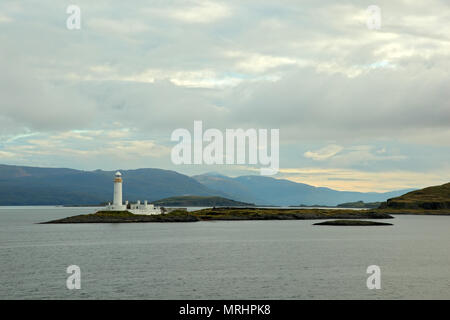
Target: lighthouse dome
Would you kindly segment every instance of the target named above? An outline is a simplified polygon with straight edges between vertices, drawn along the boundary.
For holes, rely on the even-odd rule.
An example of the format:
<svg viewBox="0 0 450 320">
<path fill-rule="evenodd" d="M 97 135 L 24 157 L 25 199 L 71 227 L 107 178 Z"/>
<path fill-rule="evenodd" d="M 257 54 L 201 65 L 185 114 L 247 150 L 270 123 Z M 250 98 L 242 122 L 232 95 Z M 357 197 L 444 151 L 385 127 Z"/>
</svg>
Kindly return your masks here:
<svg viewBox="0 0 450 320">
<path fill-rule="evenodd" d="M 115 174 L 116 177 L 121 177 L 121 174 L 118 170 Z"/>
</svg>

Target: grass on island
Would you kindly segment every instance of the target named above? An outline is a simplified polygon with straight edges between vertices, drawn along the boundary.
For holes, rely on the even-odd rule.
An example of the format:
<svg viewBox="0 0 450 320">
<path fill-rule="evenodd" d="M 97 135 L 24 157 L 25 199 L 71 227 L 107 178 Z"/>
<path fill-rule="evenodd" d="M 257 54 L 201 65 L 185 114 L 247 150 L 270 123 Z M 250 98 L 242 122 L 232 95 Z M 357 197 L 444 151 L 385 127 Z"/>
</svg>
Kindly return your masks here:
<svg viewBox="0 0 450 320">
<path fill-rule="evenodd" d="M 194 222 L 200 220 L 196 217 L 189 214 L 185 211 L 177 210 L 167 214 L 151 215 L 136 215 L 128 211 L 100 211 L 91 214 L 79 215 L 51 221 L 44 223 L 125 223 L 148 222 Z"/>
<path fill-rule="evenodd" d="M 290 209 L 268 208 L 208 208 L 192 212 L 196 216 L 200 218 L 200 220 L 299 220 L 322 219 L 336 218 L 343 219 L 388 219 L 393 217 L 385 213 L 380 213 L 374 210 L 346 210 L 324 209 Z"/>
<path fill-rule="evenodd" d="M 436 209 L 432 210 L 428 209 L 422 209 L 400 208 L 390 208 L 382 207 L 384 208 L 376 209 L 377 212 L 388 214 L 391 215 L 424 215 L 443 216 L 450 215 L 450 209 Z"/>
</svg>

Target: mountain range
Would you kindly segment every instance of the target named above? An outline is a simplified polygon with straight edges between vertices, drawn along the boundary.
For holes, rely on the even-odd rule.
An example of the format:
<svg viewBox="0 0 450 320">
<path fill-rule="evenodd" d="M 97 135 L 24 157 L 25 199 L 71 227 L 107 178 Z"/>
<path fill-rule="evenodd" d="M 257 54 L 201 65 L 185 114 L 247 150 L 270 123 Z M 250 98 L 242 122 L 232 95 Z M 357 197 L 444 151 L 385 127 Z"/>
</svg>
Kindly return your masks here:
<svg viewBox="0 0 450 320">
<path fill-rule="evenodd" d="M 265 176 L 256 175 L 242 176 L 233 178 L 214 173 L 194 176 L 192 177 L 210 189 L 220 191 L 228 195 L 234 200 L 254 203 L 258 204 L 279 205 L 285 206 L 292 205 L 315 205 L 317 204 L 331 206 L 337 205 L 344 202 L 358 201 L 371 202 L 385 201 L 390 198 L 399 196 L 413 189 L 406 189 L 383 193 L 370 192 L 366 193 L 347 191 L 339 191 L 323 187 L 315 187 L 307 184 L 299 183 L 284 179 L 277 179 Z"/>
<path fill-rule="evenodd" d="M 168 197 L 189 195 L 198 196 L 218 196 L 249 203 L 255 203 L 261 205 L 291 205 L 308 204 L 336 205 L 343 202 L 360 201 L 366 202 L 385 201 L 390 198 L 402 195 L 412 189 L 381 193 L 368 193 L 341 191 L 307 185 L 286 180 L 262 176 L 242 176 L 233 178 L 215 173 L 199 175 L 191 177 L 169 170 L 150 168 L 131 170 L 121 170 L 124 179 L 123 192 L 123 199 L 131 201 L 142 200 L 154 201 Z M 114 171 L 97 170 L 93 171 L 85 171 L 66 168 L 48 168 L 6 165 L 0 165 L 0 205 L 88 205 L 104 203 L 112 201 Z"/>
</svg>

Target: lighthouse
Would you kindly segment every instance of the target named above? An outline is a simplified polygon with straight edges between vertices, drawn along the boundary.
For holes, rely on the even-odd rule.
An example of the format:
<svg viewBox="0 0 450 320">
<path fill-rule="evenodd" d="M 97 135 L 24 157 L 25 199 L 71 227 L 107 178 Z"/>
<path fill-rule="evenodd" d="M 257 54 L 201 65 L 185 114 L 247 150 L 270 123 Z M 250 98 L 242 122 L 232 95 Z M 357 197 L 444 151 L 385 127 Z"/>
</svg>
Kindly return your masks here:
<svg viewBox="0 0 450 320">
<path fill-rule="evenodd" d="M 115 173 L 114 186 L 113 205 L 116 206 L 122 206 L 122 180 L 121 173 L 118 171 Z"/>
<path fill-rule="evenodd" d="M 121 173 L 118 171 L 115 173 L 114 184 L 113 203 L 108 205 L 105 210 L 112 211 L 121 211 L 126 210 L 127 205 L 123 205 L 122 198 L 122 177 Z"/>
<path fill-rule="evenodd" d="M 122 175 L 118 170 L 114 177 L 114 184 L 113 203 L 108 203 L 108 205 L 100 211 L 127 211 L 134 214 L 141 215 L 147 215 L 162 214 L 163 210 L 159 207 L 155 207 L 153 204 L 149 204 L 146 199 L 143 204 L 138 200 L 136 204 L 128 203 L 128 200 L 123 205 L 122 196 Z M 165 209 L 164 213 L 167 212 L 171 209 Z"/>
</svg>

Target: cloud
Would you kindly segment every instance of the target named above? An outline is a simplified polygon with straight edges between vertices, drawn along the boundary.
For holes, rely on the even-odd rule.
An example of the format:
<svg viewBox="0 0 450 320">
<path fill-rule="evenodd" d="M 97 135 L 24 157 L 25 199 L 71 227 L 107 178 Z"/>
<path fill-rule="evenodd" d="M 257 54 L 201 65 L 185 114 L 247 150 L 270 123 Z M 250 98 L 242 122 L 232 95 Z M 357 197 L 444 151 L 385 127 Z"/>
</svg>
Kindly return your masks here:
<svg viewBox="0 0 450 320">
<path fill-rule="evenodd" d="M 198 23 L 202 24 L 211 23 L 224 18 L 231 14 L 231 9 L 226 5 L 222 3 L 210 1 L 205 1 L 188 1 L 189 5 L 179 8 L 179 6 L 170 9 L 166 11 L 169 17 L 188 23 Z"/>
<path fill-rule="evenodd" d="M 14 153 L 10 152 L 0 151 L 0 159 L 11 158 L 15 157 L 17 155 Z"/>
<path fill-rule="evenodd" d="M 49 130 L 73 128 L 80 126 L 89 125 L 96 115 L 95 110 L 91 101 L 82 96 L 69 86 L 55 85 L 48 81 L 44 80 L 37 76 L 33 69 L 24 68 L 23 60 L 11 54 L 0 54 L 0 68 L 2 72 L 0 79 L 0 103 L 1 117 L 13 123 L 17 126 L 24 128 L 38 130 Z"/>
<path fill-rule="evenodd" d="M 270 69 L 276 68 L 282 66 L 293 65 L 300 66 L 304 66 L 308 65 L 308 62 L 297 59 L 258 54 L 259 53 L 248 53 L 236 51 L 226 52 L 226 56 L 233 58 L 240 58 L 236 65 L 237 69 L 247 72 L 255 73 L 259 73 L 264 72 Z"/>
<path fill-rule="evenodd" d="M 396 154 L 388 153 L 386 148 L 376 149 L 375 146 L 367 145 L 352 146 L 344 147 L 334 145 L 330 145 L 314 152 L 308 151 L 304 153 L 304 157 L 320 161 L 327 160 L 328 164 L 331 166 L 347 168 L 357 165 L 362 166 L 369 166 L 381 161 L 390 161 L 388 162 L 406 160 L 408 157 L 397 152 Z"/>
<path fill-rule="evenodd" d="M 450 79 L 448 72 L 443 72 L 441 68 L 449 63 L 443 61 L 433 67 L 425 67 L 418 63 L 412 63 L 407 67 L 402 66 L 395 69 L 376 69 L 352 78 L 342 74 L 332 74 L 318 73 L 310 68 L 293 71 L 278 81 L 253 84 L 241 84 L 244 88 L 236 90 L 236 94 L 232 99 L 233 110 L 240 111 L 235 113 L 235 121 L 258 114 L 257 120 L 260 126 L 282 128 L 284 138 L 295 139 L 300 136 L 304 139 L 329 139 L 348 141 L 365 138 L 375 139 L 395 137 L 412 141 L 415 137 L 419 138 L 425 131 L 429 137 L 433 132 L 437 137 L 447 132 L 450 121 L 450 109 L 448 105 L 450 94 L 445 85 Z M 449 144 L 450 138 L 447 134 Z"/>
<path fill-rule="evenodd" d="M 10 17 L 2 14 L 0 14 L 0 23 L 9 23 L 13 21 L 14 20 Z"/>
<path fill-rule="evenodd" d="M 197 88 L 219 88 L 232 87 L 238 85 L 242 80 L 241 78 L 225 75 L 218 75 L 215 71 L 210 69 L 196 70 L 181 70 L 171 71 L 173 70 L 150 69 L 138 74 L 124 76 L 122 79 L 126 81 L 154 83 L 155 81 L 168 80 L 172 83 L 178 86 Z"/>
<path fill-rule="evenodd" d="M 308 151 L 304 153 L 305 158 L 310 158 L 314 160 L 319 160 L 319 161 L 328 159 L 334 156 L 344 149 L 340 146 L 336 145 L 329 145 L 327 146 L 315 151 Z"/>
<path fill-rule="evenodd" d="M 331 168 L 310 167 L 306 168 L 287 168 L 281 169 L 279 177 L 291 180 L 296 182 L 308 184 L 321 187 L 328 187 L 334 189 L 343 191 L 378 192 L 384 192 L 412 188 L 420 188 L 432 185 L 444 184 L 449 180 L 445 178 L 450 176 L 450 170 L 439 170 L 420 172 L 401 170 L 389 170 L 378 172 L 351 169 Z"/>
<path fill-rule="evenodd" d="M 388 154 L 386 148 L 381 148 L 380 150 L 376 150 L 374 146 L 354 146 L 352 147 L 345 148 L 345 152 L 342 152 L 338 155 L 332 159 L 334 165 L 338 165 L 342 167 L 346 167 L 353 166 L 359 164 L 363 164 L 374 163 L 380 161 L 396 161 L 405 160 L 409 157 L 401 154 Z"/>
<path fill-rule="evenodd" d="M 149 27 L 144 23 L 140 21 L 131 20 L 123 20 L 103 18 L 97 18 L 88 20 L 87 26 L 93 29 L 93 31 L 118 35 L 127 35 L 141 33 L 145 31 L 149 30 Z"/>
<path fill-rule="evenodd" d="M 6 143 L 0 151 L 0 160 L 9 163 L 14 159 L 16 164 L 34 163 L 36 161 L 41 161 L 46 164 L 51 166 L 55 166 L 56 162 L 62 161 L 77 164 L 75 167 L 86 166 L 91 169 L 107 167 L 113 168 L 120 164 L 124 167 L 128 164 L 131 168 L 135 166 L 145 167 L 152 163 L 152 159 L 160 159 L 164 162 L 170 155 L 170 148 L 154 141 L 155 140 L 130 138 L 128 132 L 121 130 L 85 130 L 83 131 L 66 131 L 51 135 L 42 134 L 19 138 L 13 143 Z"/>
</svg>

